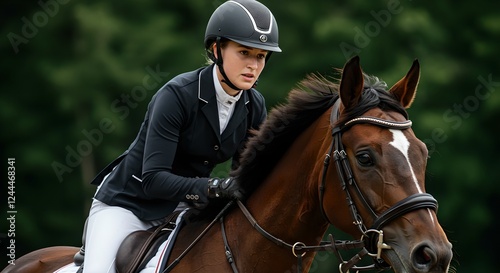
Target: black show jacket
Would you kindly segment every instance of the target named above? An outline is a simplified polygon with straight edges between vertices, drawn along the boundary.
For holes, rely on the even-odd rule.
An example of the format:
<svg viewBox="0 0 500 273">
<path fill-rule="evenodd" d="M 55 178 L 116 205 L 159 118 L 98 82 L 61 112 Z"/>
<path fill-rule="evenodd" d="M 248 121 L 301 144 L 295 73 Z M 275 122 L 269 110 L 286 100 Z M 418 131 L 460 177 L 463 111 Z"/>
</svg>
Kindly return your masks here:
<svg viewBox="0 0 500 273">
<path fill-rule="evenodd" d="M 143 220 L 154 220 L 163 218 L 172 212 L 180 202 L 207 202 L 207 185 L 208 179 L 215 165 L 231 159 L 236 160 L 248 136 L 249 127 L 258 128 L 266 117 L 267 112 L 263 96 L 255 89 L 245 90 L 236 105 L 232 116 L 224 132 L 220 135 L 217 100 L 213 79 L 213 64 L 175 77 L 166 84 L 153 96 L 138 134 L 136 138 L 127 150 L 99 173 L 92 183 L 101 186 L 94 197 L 108 205 L 119 206 L 127 209 Z M 103 177 L 108 174 L 110 174 L 103 184 Z"/>
</svg>

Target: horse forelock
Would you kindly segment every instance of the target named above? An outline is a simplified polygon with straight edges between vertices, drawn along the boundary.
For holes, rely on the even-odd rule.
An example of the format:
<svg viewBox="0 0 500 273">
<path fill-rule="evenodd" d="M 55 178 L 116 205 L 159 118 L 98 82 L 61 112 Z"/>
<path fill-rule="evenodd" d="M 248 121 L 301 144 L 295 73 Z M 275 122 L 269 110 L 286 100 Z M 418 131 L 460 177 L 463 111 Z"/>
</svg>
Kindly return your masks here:
<svg viewBox="0 0 500 273">
<path fill-rule="evenodd" d="M 252 193 L 270 173 L 297 137 L 302 133 L 317 119 L 332 106 L 338 96 L 338 84 L 318 75 L 310 75 L 299 83 L 297 87 L 290 92 L 287 98 L 287 102 L 273 108 L 269 113 L 268 118 L 261 126 L 259 130 L 253 132 L 254 136 L 250 137 L 241 156 L 239 167 L 231 172 L 231 176 L 236 176 L 241 182 L 248 194 Z"/>
</svg>

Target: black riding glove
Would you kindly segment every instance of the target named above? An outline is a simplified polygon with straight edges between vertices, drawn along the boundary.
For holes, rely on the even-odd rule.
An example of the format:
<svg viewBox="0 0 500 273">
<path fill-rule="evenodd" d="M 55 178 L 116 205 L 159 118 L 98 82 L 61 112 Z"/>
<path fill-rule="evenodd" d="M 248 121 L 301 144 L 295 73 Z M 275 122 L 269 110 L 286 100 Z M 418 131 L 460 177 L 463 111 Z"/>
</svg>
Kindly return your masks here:
<svg viewBox="0 0 500 273">
<path fill-rule="evenodd" d="M 208 184 L 208 198 L 221 198 L 232 199 L 245 200 L 245 193 L 238 180 L 235 178 L 229 177 L 231 178 L 223 178 L 225 179 L 217 178 L 213 178 L 209 179 Z"/>
</svg>

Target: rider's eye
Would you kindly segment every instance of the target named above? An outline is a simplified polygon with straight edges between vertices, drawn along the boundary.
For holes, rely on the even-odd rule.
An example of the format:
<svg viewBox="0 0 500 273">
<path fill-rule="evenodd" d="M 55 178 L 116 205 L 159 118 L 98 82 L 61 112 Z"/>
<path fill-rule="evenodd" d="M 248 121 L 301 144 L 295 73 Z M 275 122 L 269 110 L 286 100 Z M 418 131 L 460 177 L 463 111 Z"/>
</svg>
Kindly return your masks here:
<svg viewBox="0 0 500 273">
<path fill-rule="evenodd" d="M 361 152 L 356 155 L 356 157 L 357 161 L 360 165 L 366 167 L 375 165 L 372 158 L 368 152 Z"/>
</svg>

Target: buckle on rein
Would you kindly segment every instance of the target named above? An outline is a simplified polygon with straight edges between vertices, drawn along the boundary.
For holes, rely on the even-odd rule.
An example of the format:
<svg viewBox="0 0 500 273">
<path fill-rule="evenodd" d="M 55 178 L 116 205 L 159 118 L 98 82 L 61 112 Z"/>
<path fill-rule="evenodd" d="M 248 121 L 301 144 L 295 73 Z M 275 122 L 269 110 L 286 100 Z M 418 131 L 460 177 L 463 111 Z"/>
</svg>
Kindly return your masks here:
<svg viewBox="0 0 500 273">
<path fill-rule="evenodd" d="M 375 253 L 371 253 L 365 248 L 353 257 L 348 261 L 342 261 L 339 265 L 339 272 L 344 273 L 350 273 L 350 269 L 354 269 L 356 273 L 358 273 L 361 271 L 372 270 L 376 268 L 376 265 L 374 264 L 367 266 L 356 266 L 356 262 L 357 263 L 366 255 L 376 259 L 376 261 L 380 263 L 384 260 L 381 258 L 382 250 L 387 249 L 392 249 L 392 247 L 384 243 L 384 235 L 382 230 L 369 229 L 360 237 L 362 242 L 368 233 L 378 233 L 378 238 L 376 246 L 378 251 Z"/>
</svg>

